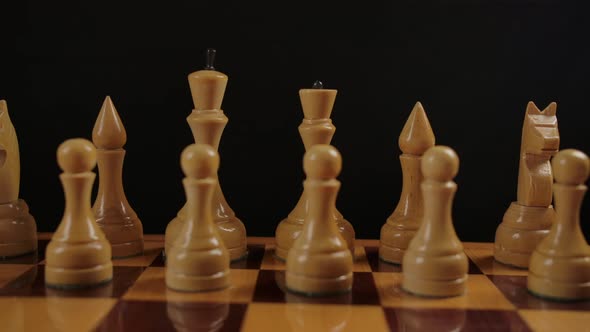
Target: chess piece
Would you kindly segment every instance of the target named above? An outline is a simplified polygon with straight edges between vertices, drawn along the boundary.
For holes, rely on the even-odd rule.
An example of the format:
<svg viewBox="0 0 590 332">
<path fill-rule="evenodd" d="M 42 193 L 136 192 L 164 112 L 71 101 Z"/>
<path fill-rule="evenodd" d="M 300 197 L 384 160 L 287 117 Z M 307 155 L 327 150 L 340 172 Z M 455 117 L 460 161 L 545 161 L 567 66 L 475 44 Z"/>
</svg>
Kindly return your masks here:
<svg viewBox="0 0 590 332">
<path fill-rule="evenodd" d="M 10 118 L 5 100 L 0 100 L 0 258 L 5 258 L 23 255 L 28 253 L 35 252 L 37 248 L 37 233 L 35 220 L 29 212 L 28 206 L 24 200 L 19 198 L 20 172 L 20 156 L 18 142 L 16 132 Z"/>
<path fill-rule="evenodd" d="M 166 284 L 170 289 L 182 291 L 205 291 L 219 289 L 229 286 L 229 273 L 230 257 L 216 226 L 213 221 L 212 200 L 217 184 L 216 176 L 219 165 L 219 156 L 213 147 L 205 144 L 194 144 L 189 146 L 182 152 L 181 165 L 186 177 L 183 181 L 187 197 L 186 214 L 182 229 L 167 253 L 166 270 Z"/>
<path fill-rule="evenodd" d="M 443 297 L 460 295 L 464 293 L 468 270 L 468 261 L 462 245 L 455 232 L 452 219 L 452 203 L 457 187 L 456 183 L 451 180 L 456 176 L 459 166 L 459 158 L 451 148 L 444 146 L 436 146 L 426 151 L 422 158 L 421 169 L 424 179 L 421 186 L 424 203 L 424 216 L 422 224 L 415 236 L 411 241 L 403 259 L 402 271 L 403 275 L 402 288 L 411 293 L 424 296 Z"/>
<path fill-rule="evenodd" d="M 403 176 L 403 184 L 399 202 L 396 208 L 381 229 L 379 253 L 379 257 L 384 261 L 398 264 L 402 263 L 404 253 L 422 222 L 424 205 L 420 185 L 422 181 L 422 174 L 420 168 L 423 153 L 435 144 L 435 137 L 425 112 L 420 102 L 417 102 L 412 111 L 399 137 L 399 146 L 402 151 L 400 160 Z"/>
<path fill-rule="evenodd" d="M 560 300 L 585 300 L 590 299 L 590 249 L 581 230 L 580 223 L 580 212 L 583 198 L 587 190 L 586 182 L 590 173 L 590 158 L 579 150 L 567 149 L 556 154 L 552 161 L 552 167 L 555 179 L 553 186 L 553 191 L 556 215 L 556 219 L 549 233 L 541 242 L 531 256 L 527 285 L 530 292 L 541 297 Z"/>
<path fill-rule="evenodd" d="M 217 152 L 223 131 L 228 121 L 227 115 L 220 109 L 228 78 L 225 74 L 214 70 L 213 65 L 215 50 L 209 49 L 207 54 L 208 58 L 206 69 L 189 74 L 188 78 L 195 108 L 187 119 L 196 143 L 211 144 Z M 243 224 L 228 204 L 218 182 L 217 183 L 212 202 L 214 210 L 214 220 L 232 261 L 239 260 L 247 254 L 246 241 L 246 230 Z M 186 204 L 168 225 L 166 231 L 165 242 L 166 252 L 178 235 L 183 226 L 183 222 L 186 217 Z"/>
<path fill-rule="evenodd" d="M 91 171 L 96 165 L 96 150 L 92 143 L 87 140 L 79 138 L 67 140 L 58 147 L 57 156 L 58 163 L 63 172 L 60 177 L 65 193 L 65 210 L 64 215 L 46 250 L 45 279 L 47 287 L 62 288 L 78 288 L 89 287 L 109 282 L 112 278 L 111 247 L 104 234 L 97 224 L 91 208 L 90 201 L 92 188 L 96 175 Z"/>
<path fill-rule="evenodd" d="M 105 234 L 111 245 L 113 258 L 119 258 L 140 255 L 143 251 L 143 229 L 142 224 L 137 215 L 128 202 L 123 189 L 122 174 L 125 151 L 123 147 L 127 140 L 126 131 L 116 110 L 109 96 L 106 96 L 93 130 L 92 139 L 97 149 L 97 158 L 99 173 L 99 180 L 98 193 L 93 208 L 96 221 Z"/>
<path fill-rule="evenodd" d="M 531 254 L 543 238 L 548 234 L 555 217 L 552 205 L 552 184 L 553 180 L 550 159 L 559 149 L 559 135 L 556 114 L 556 103 L 551 103 L 542 113 L 532 101 L 528 103 L 522 133 L 518 183 L 517 200 L 510 205 L 496 231 L 494 251 L 494 257 L 499 262 L 521 268 L 527 268 L 529 263 Z"/>
<path fill-rule="evenodd" d="M 299 132 L 302 138 L 306 151 L 309 151 L 311 147 L 317 144 L 330 144 L 336 128 L 332 123 L 330 116 L 336 96 L 338 90 L 328 89 L 324 89 L 322 82 L 316 81 L 312 89 L 300 89 L 299 94 L 304 114 L 304 118 L 299 128 Z M 305 219 L 309 212 L 309 198 L 304 189 L 300 198 L 297 204 L 290 214 L 283 220 L 279 224 L 276 230 L 276 245 L 275 256 L 283 260 L 286 259 L 289 250 L 292 246 L 296 238 L 301 234 Z M 355 232 L 352 225 L 344 218 L 335 206 L 330 217 L 336 224 L 349 249 L 354 253 L 354 244 Z"/>
<path fill-rule="evenodd" d="M 353 257 L 337 225 L 334 221 L 334 204 L 341 184 L 336 178 L 341 170 L 342 160 L 339 152 L 333 146 L 322 144 L 312 146 L 304 157 L 304 168 L 307 178 L 304 182 L 304 189 L 308 198 L 308 211 L 302 231 L 289 251 L 286 264 L 286 287 L 291 291 L 310 296 L 330 295 L 347 292 L 351 290 L 353 278 Z"/>
</svg>

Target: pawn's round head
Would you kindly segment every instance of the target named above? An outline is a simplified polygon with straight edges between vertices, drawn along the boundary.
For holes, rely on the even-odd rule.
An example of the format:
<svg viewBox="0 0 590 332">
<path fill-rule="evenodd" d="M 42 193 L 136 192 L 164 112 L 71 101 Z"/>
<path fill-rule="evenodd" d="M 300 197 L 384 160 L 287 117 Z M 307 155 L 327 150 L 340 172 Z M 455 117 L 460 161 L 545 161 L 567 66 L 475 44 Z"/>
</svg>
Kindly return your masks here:
<svg viewBox="0 0 590 332">
<path fill-rule="evenodd" d="M 59 145 L 57 152 L 57 159 L 59 167 L 66 173 L 77 173 L 90 172 L 96 165 L 96 149 L 91 141 L 81 138 L 76 138 L 74 139 L 69 139 Z"/>
<path fill-rule="evenodd" d="M 181 167 L 186 177 L 200 179 L 214 177 L 218 170 L 220 161 L 219 156 L 213 147 L 207 144 L 191 144 L 182 151 L 181 158 Z"/>
<path fill-rule="evenodd" d="M 450 181 L 457 175 L 459 167 L 459 159 L 454 150 L 446 146 L 434 146 L 426 151 L 422 157 L 421 166 L 421 170 L 425 179 L 434 180 L 440 182 Z"/>
<path fill-rule="evenodd" d="M 342 167 L 342 158 L 338 150 L 333 146 L 325 144 L 319 144 L 313 146 L 305 153 L 303 167 L 304 165 L 304 170 L 308 178 L 313 179 L 332 179 L 338 176 Z"/>
<path fill-rule="evenodd" d="M 557 153 L 552 160 L 552 167 L 555 180 L 558 183 L 568 185 L 580 185 L 587 181 L 590 174 L 590 161 L 587 155 L 578 150 L 572 149 L 566 149 Z"/>
</svg>

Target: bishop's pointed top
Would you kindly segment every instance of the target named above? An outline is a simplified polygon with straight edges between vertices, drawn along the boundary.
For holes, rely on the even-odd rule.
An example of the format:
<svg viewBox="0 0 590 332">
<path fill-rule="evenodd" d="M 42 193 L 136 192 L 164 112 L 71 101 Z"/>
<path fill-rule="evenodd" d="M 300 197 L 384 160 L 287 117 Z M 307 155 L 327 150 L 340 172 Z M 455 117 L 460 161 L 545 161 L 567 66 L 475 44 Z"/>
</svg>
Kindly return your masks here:
<svg viewBox="0 0 590 332">
<path fill-rule="evenodd" d="M 9 116 L 7 104 L 6 100 L 0 100 L 0 129 L 4 128 L 4 126 L 9 125 L 11 122 L 10 116 Z"/>
<path fill-rule="evenodd" d="M 7 112 L 8 108 L 7 110 L 7 105 L 6 100 L 2 100 L 4 99 L 0 100 L 0 113 L 3 112 Z"/>
<path fill-rule="evenodd" d="M 435 137 L 431 126 L 424 110 L 420 102 L 417 102 L 414 107 L 403 128 L 398 141 L 400 148 L 404 154 L 418 155 L 419 156 L 423 154 L 426 150 L 435 145 Z"/>
<path fill-rule="evenodd" d="M 104 101 L 94 126 L 92 137 L 93 142 L 98 149 L 121 149 L 125 144 L 127 139 L 126 132 L 119 115 L 110 97 L 108 95 Z"/>
</svg>

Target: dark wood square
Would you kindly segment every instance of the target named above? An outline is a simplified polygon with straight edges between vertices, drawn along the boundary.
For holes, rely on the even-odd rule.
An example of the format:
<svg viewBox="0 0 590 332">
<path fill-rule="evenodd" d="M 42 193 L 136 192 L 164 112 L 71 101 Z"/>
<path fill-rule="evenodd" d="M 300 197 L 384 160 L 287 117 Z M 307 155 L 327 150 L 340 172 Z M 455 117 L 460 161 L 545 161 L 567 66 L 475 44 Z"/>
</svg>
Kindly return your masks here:
<svg viewBox="0 0 590 332">
<path fill-rule="evenodd" d="M 379 258 L 379 252 L 378 254 L 379 248 L 377 247 L 370 247 L 366 246 L 368 247 L 364 247 L 367 259 L 372 271 L 375 272 L 401 272 L 402 270 L 401 265 L 397 264 L 389 263 L 384 261 Z"/>
<path fill-rule="evenodd" d="M 44 265 L 35 265 L 35 266 L 0 289 L 0 296 L 17 296 L 21 297 L 34 296 L 84 297 L 108 297 L 119 298 L 132 286 L 144 270 L 144 267 L 135 267 L 117 266 L 113 267 L 113 277 L 112 281 L 106 284 L 91 288 L 68 290 L 62 290 L 45 287 Z"/>
<path fill-rule="evenodd" d="M 566 302 L 559 302 L 546 300 L 533 295 L 527 290 L 527 276 L 488 275 L 490 279 L 503 294 L 507 298 L 519 309 L 533 309 L 556 310 L 573 310 L 577 311 L 586 310 L 590 310 L 590 301 Z"/>
<path fill-rule="evenodd" d="M 223 303 L 167 302 L 145 301 L 125 301 L 119 301 L 101 322 L 94 331 L 100 332 L 147 331 L 161 332 L 172 331 L 225 331 L 232 332 L 239 331 L 247 308 L 247 304 Z"/>
</svg>

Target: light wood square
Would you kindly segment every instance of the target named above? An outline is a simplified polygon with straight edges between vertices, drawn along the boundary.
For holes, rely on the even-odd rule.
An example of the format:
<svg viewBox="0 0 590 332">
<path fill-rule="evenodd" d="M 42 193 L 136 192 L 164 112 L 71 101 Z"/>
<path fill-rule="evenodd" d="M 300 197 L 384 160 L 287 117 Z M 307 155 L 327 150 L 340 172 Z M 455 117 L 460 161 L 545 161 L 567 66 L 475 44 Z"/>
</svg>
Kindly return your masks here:
<svg viewBox="0 0 590 332">
<path fill-rule="evenodd" d="M 590 312 L 586 311 L 576 311 L 556 310 L 552 311 L 544 310 L 519 310 L 518 313 L 533 330 L 539 332 L 567 331 L 586 332 L 590 332 Z"/>
<path fill-rule="evenodd" d="M 90 331 L 101 321 L 115 304 L 117 300 L 104 298 L 98 299 L 53 297 L 41 298 L 13 298 L 0 298 L 0 322 L 2 322 L 2 331 L 15 331 L 24 332 L 31 331 L 35 332 L 40 331 L 45 331 L 49 332 L 53 331 L 68 332 Z"/>
<path fill-rule="evenodd" d="M 248 303 L 252 298 L 258 274 L 258 270 L 252 270 L 232 269 L 230 272 L 230 287 L 222 290 L 205 292 L 181 292 L 170 290 L 166 287 L 165 280 L 165 268 L 161 267 L 151 267 L 146 269 L 129 290 L 123 298 L 127 300 L 166 301 L 218 302 Z"/>
<path fill-rule="evenodd" d="M 288 303 L 286 304 L 252 303 L 248 307 L 242 327 L 242 332 L 254 332 L 279 331 L 283 332 L 292 331 L 320 332 L 329 331 L 369 331 L 374 332 L 389 331 L 381 306 L 362 306 Z"/>
<path fill-rule="evenodd" d="M 494 285 L 485 275 L 469 275 L 467 282 L 467 288 L 466 293 L 460 296 L 445 298 L 434 298 L 422 297 L 410 294 L 401 289 L 401 285 L 403 277 L 401 273 L 396 273 L 374 272 L 373 275 L 379 294 L 382 304 L 387 307 L 422 308 L 479 309 L 513 309 L 515 308 Z"/>
</svg>

